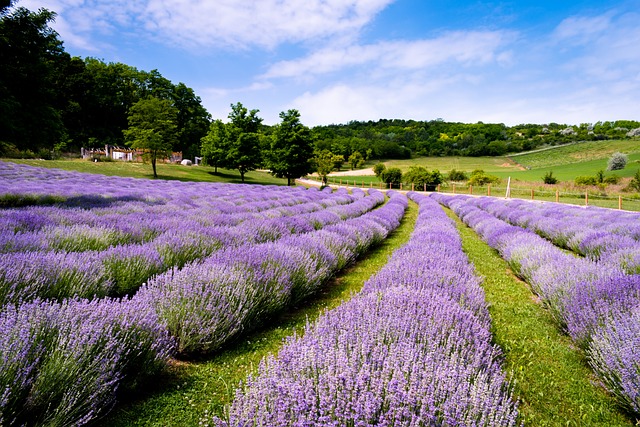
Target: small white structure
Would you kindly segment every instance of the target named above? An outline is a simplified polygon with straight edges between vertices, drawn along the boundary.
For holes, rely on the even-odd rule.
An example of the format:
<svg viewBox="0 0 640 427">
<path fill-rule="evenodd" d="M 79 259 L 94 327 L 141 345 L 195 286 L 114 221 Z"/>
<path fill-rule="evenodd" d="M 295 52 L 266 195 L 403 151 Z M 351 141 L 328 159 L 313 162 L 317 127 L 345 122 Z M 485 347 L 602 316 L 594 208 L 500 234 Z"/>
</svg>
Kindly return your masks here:
<svg viewBox="0 0 640 427">
<path fill-rule="evenodd" d="M 192 165 L 192 161 L 188 159 L 185 159 L 181 161 L 181 165 L 186 166 L 190 166 Z"/>
</svg>

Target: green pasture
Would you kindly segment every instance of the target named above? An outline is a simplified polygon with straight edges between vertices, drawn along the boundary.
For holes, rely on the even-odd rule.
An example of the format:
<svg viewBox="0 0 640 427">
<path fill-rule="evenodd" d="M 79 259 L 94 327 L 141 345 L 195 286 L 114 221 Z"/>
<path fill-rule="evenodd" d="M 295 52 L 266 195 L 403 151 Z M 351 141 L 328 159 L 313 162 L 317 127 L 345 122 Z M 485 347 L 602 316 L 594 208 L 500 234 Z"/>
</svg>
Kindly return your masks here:
<svg viewBox="0 0 640 427">
<path fill-rule="evenodd" d="M 40 167 L 53 168 L 114 176 L 153 179 L 151 164 L 118 161 L 108 162 L 93 162 L 79 159 L 69 160 L 39 160 L 7 159 L 6 161 Z M 178 164 L 171 164 L 157 163 L 158 179 L 189 181 L 216 182 L 241 183 L 240 173 L 236 170 L 229 170 L 218 168 L 217 174 L 212 166 L 185 166 Z M 253 171 L 245 173 L 245 183 L 252 184 L 277 185 L 286 185 L 286 179 L 275 178 L 267 172 Z"/>
<path fill-rule="evenodd" d="M 515 154 L 508 156 L 514 161 L 526 167 L 533 169 L 542 169 L 551 167 L 562 166 L 599 160 L 604 160 L 604 162 L 598 164 L 606 168 L 607 159 L 615 152 L 620 152 L 629 155 L 636 154 L 636 161 L 640 152 L 640 140 L 634 139 L 632 140 L 589 141 L 555 147 L 519 154 Z"/>
</svg>

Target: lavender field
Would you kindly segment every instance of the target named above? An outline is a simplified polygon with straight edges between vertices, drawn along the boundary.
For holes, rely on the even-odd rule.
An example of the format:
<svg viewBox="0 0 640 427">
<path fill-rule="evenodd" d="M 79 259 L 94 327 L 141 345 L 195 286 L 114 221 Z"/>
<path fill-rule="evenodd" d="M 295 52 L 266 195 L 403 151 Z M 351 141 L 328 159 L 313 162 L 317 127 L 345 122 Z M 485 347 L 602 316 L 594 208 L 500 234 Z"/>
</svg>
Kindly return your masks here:
<svg viewBox="0 0 640 427">
<path fill-rule="evenodd" d="M 564 331 L 584 353 L 598 380 L 619 400 L 622 410 L 640 415 L 640 217 L 636 214 L 486 198 L 375 191 L 200 183 L 110 177 L 45 169 L 0 162 L 0 389 L 0 426 L 95 425 L 120 404 L 120 395 L 157 376 L 178 360 L 192 360 L 226 352 L 230 345 L 322 290 L 334 277 L 387 238 L 400 224 L 409 203 L 419 206 L 418 220 L 407 244 L 396 250 L 385 265 L 354 296 L 307 324 L 303 331 L 287 338 L 277 353 L 267 356 L 237 389 L 225 412 L 207 416 L 203 424 L 221 426 L 520 426 L 518 391 L 503 363 L 504 351 L 495 343 L 492 321 L 480 278 L 463 250 L 459 233 L 441 205 L 449 207 L 505 258 L 517 274 L 528 282 Z"/>
</svg>

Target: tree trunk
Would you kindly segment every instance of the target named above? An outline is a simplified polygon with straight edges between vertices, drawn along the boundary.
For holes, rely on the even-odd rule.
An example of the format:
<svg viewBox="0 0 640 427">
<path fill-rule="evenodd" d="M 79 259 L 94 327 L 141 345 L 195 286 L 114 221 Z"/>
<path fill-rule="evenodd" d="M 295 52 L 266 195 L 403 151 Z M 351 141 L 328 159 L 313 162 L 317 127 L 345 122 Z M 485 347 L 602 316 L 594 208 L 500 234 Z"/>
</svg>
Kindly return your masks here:
<svg viewBox="0 0 640 427">
<path fill-rule="evenodd" d="M 157 179 L 158 177 L 156 169 L 156 155 L 152 154 L 151 160 L 153 172 L 153 175 L 154 179 Z"/>
<path fill-rule="evenodd" d="M 291 178 L 289 177 L 287 177 L 287 186 L 290 186 L 291 184 Z"/>
<path fill-rule="evenodd" d="M 242 171 L 240 171 L 241 178 L 241 182 L 244 183 L 244 172 Z"/>
</svg>

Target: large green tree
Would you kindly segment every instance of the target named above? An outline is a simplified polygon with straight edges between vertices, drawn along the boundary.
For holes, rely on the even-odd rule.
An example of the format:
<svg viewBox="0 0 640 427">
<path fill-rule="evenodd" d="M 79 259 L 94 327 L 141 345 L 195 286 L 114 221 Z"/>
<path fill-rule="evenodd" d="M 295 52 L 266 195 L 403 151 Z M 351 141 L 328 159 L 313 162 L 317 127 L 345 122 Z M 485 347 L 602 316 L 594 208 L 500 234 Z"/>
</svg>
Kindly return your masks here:
<svg viewBox="0 0 640 427">
<path fill-rule="evenodd" d="M 270 148 L 266 154 L 267 160 L 267 165 L 274 176 L 281 178 L 287 178 L 287 185 L 291 185 L 291 181 L 313 171 L 313 162 L 312 164 L 313 150 L 311 135 L 309 129 L 300 122 L 300 114 L 296 109 L 292 109 L 285 112 L 281 112 L 279 116 L 282 122 L 275 127 L 272 137 Z"/>
<path fill-rule="evenodd" d="M 55 18 L 55 13 L 44 9 L 34 12 L 22 7 L 12 10 L 8 8 L 5 1 L 0 12 L 0 140 L 21 150 L 51 147 L 59 141 L 64 129 L 60 114 L 56 107 L 56 86 L 58 58 L 65 54 L 57 33 L 47 25 Z"/>
<path fill-rule="evenodd" d="M 130 109 L 128 119 L 129 127 L 123 132 L 127 144 L 133 148 L 144 150 L 152 165 L 154 178 L 157 178 L 156 164 L 158 157 L 163 157 L 171 154 L 172 148 L 176 141 L 177 117 L 178 110 L 168 100 L 150 96 L 136 102 Z"/>
<path fill-rule="evenodd" d="M 202 137 L 201 142 L 201 153 L 204 159 L 205 164 L 212 166 L 214 166 L 214 173 L 217 173 L 218 167 L 224 167 L 227 165 L 226 160 L 229 142 L 229 137 L 226 124 L 219 119 L 218 119 L 211 123 L 209 130 L 206 136 Z"/>
<path fill-rule="evenodd" d="M 259 166 L 262 159 L 260 147 L 260 126 L 263 120 L 257 116 L 258 110 L 249 110 L 239 102 L 231 105 L 232 110 L 228 116 L 230 122 L 226 125 L 228 142 L 225 164 L 234 169 L 238 170 L 241 176 L 241 181 L 244 182 L 246 172 L 254 170 Z"/>
</svg>

